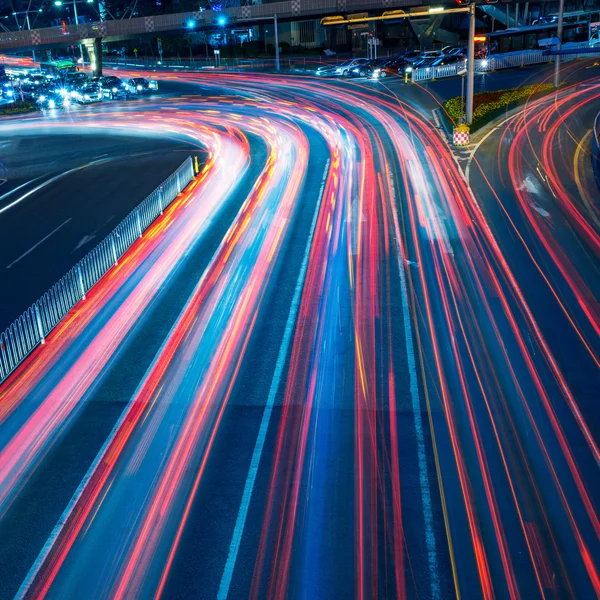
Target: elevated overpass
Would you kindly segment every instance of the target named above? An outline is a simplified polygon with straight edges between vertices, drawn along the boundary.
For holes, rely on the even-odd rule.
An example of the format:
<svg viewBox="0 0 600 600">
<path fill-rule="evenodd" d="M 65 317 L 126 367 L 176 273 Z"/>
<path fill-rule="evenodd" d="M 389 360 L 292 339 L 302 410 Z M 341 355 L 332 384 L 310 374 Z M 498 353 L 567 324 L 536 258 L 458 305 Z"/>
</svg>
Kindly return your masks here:
<svg viewBox="0 0 600 600">
<path fill-rule="evenodd" d="M 195 11 L 82 24 L 0 33 L 0 52 L 12 49 L 25 49 L 69 45 L 99 38 L 109 42 L 116 41 L 146 34 L 155 34 L 185 31 L 187 22 L 194 21 L 196 30 L 208 27 L 218 27 L 220 18 L 226 19 L 227 26 L 238 25 L 254 25 L 262 23 L 277 16 L 280 21 L 319 18 L 330 15 L 351 13 L 365 11 L 380 11 L 423 4 L 418 0 L 285 0 L 277 2 L 227 8 L 222 11 Z"/>
<path fill-rule="evenodd" d="M 283 0 L 278 2 L 263 4 L 255 4 L 228 8 L 222 11 L 203 11 L 185 12 L 118 20 L 112 20 L 45 28 L 0 33 L 0 53 L 11 49 L 33 49 L 84 44 L 90 54 L 94 71 L 99 75 L 102 67 L 101 41 L 112 42 L 140 36 L 182 32 L 188 30 L 187 25 L 190 21 L 194 22 L 194 29 L 212 28 L 221 26 L 220 20 L 225 19 L 227 27 L 245 25 L 256 25 L 276 17 L 281 21 L 304 20 L 340 14 L 345 15 L 367 11 L 374 12 L 423 5 L 423 0 Z"/>
</svg>

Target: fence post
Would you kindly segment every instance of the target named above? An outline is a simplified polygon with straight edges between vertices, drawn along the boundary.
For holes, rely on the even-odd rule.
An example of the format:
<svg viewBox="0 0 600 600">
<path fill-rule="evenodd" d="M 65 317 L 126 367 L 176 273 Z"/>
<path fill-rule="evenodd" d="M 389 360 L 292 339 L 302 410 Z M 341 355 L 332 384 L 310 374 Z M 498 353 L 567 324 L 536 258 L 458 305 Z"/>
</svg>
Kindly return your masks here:
<svg viewBox="0 0 600 600">
<path fill-rule="evenodd" d="M 162 184 L 161 184 L 158 191 L 158 195 L 160 212 L 161 216 L 163 213 L 164 208 L 163 205 L 163 188 Z"/>
<path fill-rule="evenodd" d="M 177 175 L 176 177 L 177 183 L 178 195 L 181 191 L 180 176 L 179 169 L 176 174 Z"/>
<path fill-rule="evenodd" d="M 35 309 L 36 319 L 38 329 L 38 333 L 40 338 L 40 342 L 42 345 L 45 344 L 45 339 L 39 309 L 37 302 L 36 302 L 34 306 Z"/>
<path fill-rule="evenodd" d="M 85 290 L 83 280 L 81 268 L 81 264 L 79 262 L 77 266 L 78 276 L 78 280 L 80 291 L 81 299 L 85 300 L 86 298 Z"/>
<path fill-rule="evenodd" d="M 140 212 L 138 208 L 136 211 L 137 222 L 139 235 L 140 239 L 142 236 L 142 230 L 141 223 Z"/>
<path fill-rule="evenodd" d="M 114 239 L 114 232 L 110 237 L 112 253 L 113 254 L 114 266 L 118 265 L 118 260 L 117 256 L 116 247 Z"/>
</svg>

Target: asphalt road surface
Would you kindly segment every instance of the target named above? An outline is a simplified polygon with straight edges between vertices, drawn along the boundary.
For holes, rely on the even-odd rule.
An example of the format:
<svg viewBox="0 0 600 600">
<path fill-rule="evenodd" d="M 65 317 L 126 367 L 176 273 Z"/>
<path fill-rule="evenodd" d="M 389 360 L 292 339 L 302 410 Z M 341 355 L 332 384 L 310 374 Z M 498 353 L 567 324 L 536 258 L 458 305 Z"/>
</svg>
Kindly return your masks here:
<svg viewBox="0 0 600 600">
<path fill-rule="evenodd" d="M 148 136 L 105 135 L 91 131 L 86 135 L 77 135 L 73 132 L 58 135 L 49 127 L 41 127 L 25 135 L 17 129 L 4 132 L 0 137 L 0 280 L 0 330 L 2 330 L 61 278 L 75 263 L 100 241 L 139 203 L 178 167 L 192 153 L 198 154 L 198 148 L 191 143 Z"/>
<path fill-rule="evenodd" d="M 598 315 L 580 286 L 558 310 L 556 288 L 532 283 L 536 263 L 524 264 L 512 252 L 516 232 L 501 228 L 493 207 L 498 182 L 469 187 L 459 164 L 425 112 L 387 87 L 375 98 L 369 86 L 290 77 L 190 73 L 171 76 L 173 97 L 120 112 L 118 103 L 81 119 L 86 127 L 129 128 L 194 138 L 207 150 L 201 175 L 70 315 L 0 389 L 0 576 L 2 597 L 97 598 L 484 598 L 593 597 L 599 594 L 598 449 L 592 406 L 598 395 Z M 571 263 L 595 295 L 593 231 L 572 227 L 563 257 L 561 230 L 527 228 L 554 249 L 553 277 L 560 272 L 568 289 Z M 508 159 L 507 192 L 497 195 L 516 212 L 528 179 L 518 155 Z M 557 193 L 550 178 L 543 178 L 545 210 L 565 211 L 579 207 L 579 186 Z M 557 157 L 551 151 L 537 167 L 544 172 Z M 548 101 L 548 124 L 562 109 Z M 587 374 L 586 388 L 577 388 L 579 368 Z M 498 143 L 481 155 L 496 161 Z"/>
</svg>

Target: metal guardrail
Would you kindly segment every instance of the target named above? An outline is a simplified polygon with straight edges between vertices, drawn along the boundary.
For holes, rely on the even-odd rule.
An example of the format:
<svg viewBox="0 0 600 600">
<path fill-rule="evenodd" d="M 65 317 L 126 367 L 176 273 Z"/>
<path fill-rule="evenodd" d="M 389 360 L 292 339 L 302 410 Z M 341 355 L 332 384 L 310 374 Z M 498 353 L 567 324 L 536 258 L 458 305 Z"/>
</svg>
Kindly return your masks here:
<svg viewBox="0 0 600 600">
<path fill-rule="evenodd" d="M 600 189 L 600 112 L 596 117 L 593 130 L 592 145 L 592 152 L 591 154 L 592 166 L 596 182 Z"/>
<path fill-rule="evenodd" d="M 192 158 L 188 157 L 181 166 L 144 200 L 103 240 L 85 256 L 47 292 L 10 325 L 4 332 L 0 333 L 0 383 L 4 381 L 35 347 L 44 343 L 47 336 L 52 330 L 80 300 L 85 299 L 87 292 L 112 268 L 135 241 L 142 237 L 143 233 L 195 176 Z"/>
<path fill-rule="evenodd" d="M 534 50 L 532 51 L 525 51 L 518 53 L 512 53 L 505 55 L 498 55 L 492 56 L 486 59 L 479 59 L 475 61 L 475 72 L 489 72 L 502 69 L 520 67 L 536 64 L 540 64 L 554 62 L 554 56 L 545 55 L 543 50 Z M 456 76 L 459 68 L 464 68 L 464 64 L 460 63 L 436 67 L 430 67 L 418 68 L 413 70 L 411 76 L 413 82 L 418 82 L 447 77 Z M 590 58 L 590 52 L 565 55 L 561 59 L 562 62 L 579 58 Z M 600 56 L 600 47 L 597 52 Z"/>
</svg>

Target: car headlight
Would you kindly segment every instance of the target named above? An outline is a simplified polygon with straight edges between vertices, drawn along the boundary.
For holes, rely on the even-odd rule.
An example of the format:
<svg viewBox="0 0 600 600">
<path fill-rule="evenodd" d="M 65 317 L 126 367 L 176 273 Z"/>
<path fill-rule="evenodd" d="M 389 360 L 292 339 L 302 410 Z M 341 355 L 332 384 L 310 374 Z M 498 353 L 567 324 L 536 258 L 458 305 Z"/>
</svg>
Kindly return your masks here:
<svg viewBox="0 0 600 600">
<path fill-rule="evenodd" d="M 138 91 L 142 91 L 143 87 L 142 85 L 137 85 L 137 89 Z"/>
<path fill-rule="evenodd" d="M 49 108 L 54 109 L 56 105 L 55 101 L 52 99 L 51 98 L 48 102 L 48 104 Z"/>
<path fill-rule="evenodd" d="M 85 100 L 89 100 L 90 98 L 89 94 L 84 94 L 84 98 Z"/>
<path fill-rule="evenodd" d="M 485 59 L 481 61 L 481 65 L 483 68 L 487 68 L 489 63 L 490 62 L 486 59 Z"/>
<path fill-rule="evenodd" d="M 6 93 L 7 97 L 13 97 L 14 93 L 14 91 L 12 90 L 7 90 Z"/>
<path fill-rule="evenodd" d="M 46 96 L 42 95 L 40 95 L 38 99 L 40 103 L 41 102 L 44 102 L 46 100 Z"/>
<path fill-rule="evenodd" d="M 406 66 L 405 72 L 408 73 L 412 72 L 413 68 L 409 66 L 407 68 Z"/>
<path fill-rule="evenodd" d="M 113 93 L 116 93 L 118 91 L 116 87 L 113 87 L 112 90 Z"/>
<path fill-rule="evenodd" d="M 59 90 L 59 94 L 62 96 L 64 96 L 68 93 L 67 92 L 64 88 Z"/>
</svg>

